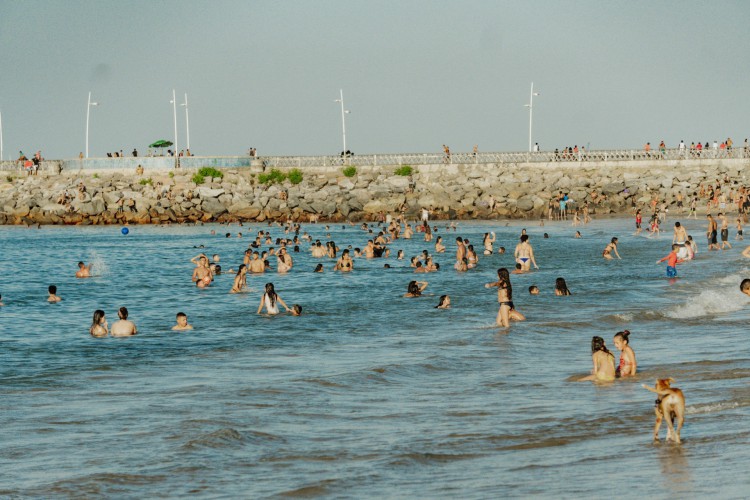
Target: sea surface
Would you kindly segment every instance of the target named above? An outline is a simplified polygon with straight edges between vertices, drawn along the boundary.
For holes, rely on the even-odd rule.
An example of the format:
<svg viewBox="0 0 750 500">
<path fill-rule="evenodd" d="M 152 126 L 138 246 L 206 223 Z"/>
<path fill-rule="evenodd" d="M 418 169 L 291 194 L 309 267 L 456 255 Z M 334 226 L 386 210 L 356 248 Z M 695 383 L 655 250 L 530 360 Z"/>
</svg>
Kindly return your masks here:
<svg viewBox="0 0 750 500">
<path fill-rule="evenodd" d="M 744 241 L 724 252 L 706 251 L 705 220 L 682 221 L 700 245 L 697 259 L 679 267 L 676 281 L 665 278 L 665 264 L 654 263 L 669 252 L 671 232 L 654 239 L 634 235 L 632 219 L 609 219 L 574 228 L 567 222 L 460 222 L 456 233 L 435 222 L 448 250 L 435 256 L 440 272 L 414 275 L 408 258 L 432 247 L 417 232 L 412 239 L 393 242 L 390 259 L 356 259 L 352 274 L 333 273 L 333 260 L 311 258 L 308 244 L 302 244 L 291 273 L 248 276 L 249 293 L 229 295 L 233 277 L 224 273 L 205 291 L 192 286 L 190 259 L 200 251 L 220 255 L 224 271 L 241 263 L 244 251 L 258 230 L 269 230 L 273 238 L 286 236 L 281 227 L 264 225 L 134 227 L 124 236 L 118 227 L 0 227 L 2 265 L 0 321 L 0 498 L 251 498 L 284 497 L 371 498 L 706 498 L 741 498 L 750 496 L 750 332 L 750 298 L 738 292 L 740 279 L 750 277 L 750 261 L 741 257 Z M 527 228 L 540 270 L 512 277 L 514 303 L 528 319 L 505 329 L 494 326 L 497 292 L 482 285 L 495 280 L 498 267 L 514 268 L 512 253 L 522 228 Z M 591 371 L 590 338 L 599 334 L 619 359 L 611 337 L 628 328 L 640 371 L 634 379 L 605 384 L 573 381 Z M 671 376 L 688 400 L 682 445 L 662 442 L 652 443 L 654 395 L 640 387 Z M 127 306 L 140 334 L 134 337 L 96 339 L 87 334 L 94 309 L 102 308 L 112 325 L 119 307 Z M 353 225 L 303 225 L 313 237 L 341 246 L 364 247 L 370 234 Z M 285 303 L 303 305 L 301 317 L 256 315 L 264 283 L 272 281 Z M 452 269 L 458 235 L 474 244 L 481 258 L 477 268 L 461 274 Z M 483 257 L 481 239 L 488 230 L 509 253 Z M 621 260 L 604 261 L 600 253 L 613 235 L 619 237 Z M 409 280 L 429 281 L 423 297 L 403 298 Z M 195 331 L 171 332 L 177 311 L 185 311 Z M 95 278 L 76 280 L 77 261 L 93 262 Z M 556 277 L 564 277 L 573 296 L 555 297 L 553 289 Z M 62 303 L 45 302 L 49 284 L 56 284 Z M 434 309 L 441 294 L 451 295 L 452 309 Z M 527 294 L 531 284 L 541 287 L 539 297 Z M 311 272 L 318 262 L 324 263 L 325 273 Z M 405 260 L 395 259 L 398 248 L 405 250 Z"/>
</svg>

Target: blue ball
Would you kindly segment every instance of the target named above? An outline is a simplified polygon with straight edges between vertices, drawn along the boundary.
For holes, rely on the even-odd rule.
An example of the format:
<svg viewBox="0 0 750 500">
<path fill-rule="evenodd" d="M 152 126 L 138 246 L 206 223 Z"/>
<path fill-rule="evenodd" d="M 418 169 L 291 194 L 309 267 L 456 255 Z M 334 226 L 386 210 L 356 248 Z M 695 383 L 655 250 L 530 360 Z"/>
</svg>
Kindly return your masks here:
<svg viewBox="0 0 750 500">
<path fill-rule="evenodd" d="M 127 227 L 123 227 L 121 230 L 121 232 L 123 235 L 127 235 L 129 233 L 129 229 Z"/>
</svg>

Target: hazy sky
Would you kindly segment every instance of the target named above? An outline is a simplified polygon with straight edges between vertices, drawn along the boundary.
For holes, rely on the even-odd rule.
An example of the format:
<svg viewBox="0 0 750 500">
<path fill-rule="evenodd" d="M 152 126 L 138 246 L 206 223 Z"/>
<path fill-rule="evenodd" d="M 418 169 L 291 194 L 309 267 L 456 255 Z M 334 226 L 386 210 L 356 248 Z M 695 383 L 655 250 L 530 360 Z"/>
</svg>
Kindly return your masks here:
<svg viewBox="0 0 750 500">
<path fill-rule="evenodd" d="M 646 142 L 713 141 L 731 136 L 736 143 L 750 135 L 750 46 L 748 1 L 509 1 L 369 0 L 157 1 L 0 0 L 0 98 L 6 159 L 41 149 L 47 158 L 73 157 L 84 150 L 87 92 L 102 105 L 91 109 L 90 156 L 103 156 L 107 151 L 140 149 L 158 139 L 173 140 L 172 88 L 176 89 L 180 103 L 188 93 L 192 152 L 201 155 L 237 155 L 254 145 L 260 155 L 333 155 L 341 151 L 341 113 L 336 99 L 342 87 L 347 109 L 347 147 L 356 153 L 439 152 L 444 142 L 454 151 L 468 151 L 477 143 L 481 151 L 515 151 L 527 149 L 529 83 L 542 94 L 534 99 L 534 138 L 543 149 L 584 144 L 592 148 L 639 148 Z M 178 146 L 185 147 L 185 108 L 178 108 Z"/>
</svg>

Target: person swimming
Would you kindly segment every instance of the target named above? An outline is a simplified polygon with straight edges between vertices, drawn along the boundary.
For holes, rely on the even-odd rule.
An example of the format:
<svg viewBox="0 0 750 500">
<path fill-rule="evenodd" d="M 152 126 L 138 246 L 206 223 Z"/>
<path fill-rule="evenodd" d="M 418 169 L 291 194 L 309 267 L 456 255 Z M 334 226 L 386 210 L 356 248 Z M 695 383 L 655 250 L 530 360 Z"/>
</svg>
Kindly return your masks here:
<svg viewBox="0 0 750 500">
<path fill-rule="evenodd" d="M 621 351 L 620 361 L 618 366 L 616 369 L 616 376 L 619 377 L 635 376 L 637 369 L 637 363 L 633 349 L 629 345 L 629 330 L 625 330 L 615 334 L 614 339 L 615 347 Z"/>
<path fill-rule="evenodd" d="M 441 295 L 439 301 L 438 305 L 434 307 L 440 309 L 446 309 L 450 308 L 451 302 L 451 298 L 447 295 Z"/>
<path fill-rule="evenodd" d="M 421 281 L 415 281 L 413 280 L 408 283 L 407 289 L 407 293 L 403 296 L 408 298 L 419 297 L 427 286 L 429 282 Z"/>
<path fill-rule="evenodd" d="M 106 320 L 104 311 L 100 310 L 95 310 L 93 316 L 93 320 L 89 332 L 92 336 L 97 338 L 106 337 L 108 333 L 108 325 Z"/>
<path fill-rule="evenodd" d="M 559 276 L 556 280 L 554 292 L 556 296 L 566 296 L 571 295 L 571 293 L 567 286 L 565 279 Z"/>
</svg>

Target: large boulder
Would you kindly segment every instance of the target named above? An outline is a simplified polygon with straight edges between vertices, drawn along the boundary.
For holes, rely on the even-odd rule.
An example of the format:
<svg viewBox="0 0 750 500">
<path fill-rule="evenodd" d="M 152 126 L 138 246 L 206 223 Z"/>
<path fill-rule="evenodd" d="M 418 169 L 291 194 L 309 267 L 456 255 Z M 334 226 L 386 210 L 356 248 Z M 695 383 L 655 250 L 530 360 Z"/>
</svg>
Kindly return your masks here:
<svg viewBox="0 0 750 500">
<path fill-rule="evenodd" d="M 215 217 L 224 213 L 227 212 L 227 208 L 220 202 L 215 198 L 211 197 L 209 198 L 204 198 L 201 207 L 202 211 L 211 215 Z"/>
</svg>

